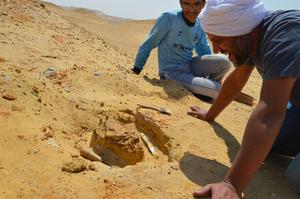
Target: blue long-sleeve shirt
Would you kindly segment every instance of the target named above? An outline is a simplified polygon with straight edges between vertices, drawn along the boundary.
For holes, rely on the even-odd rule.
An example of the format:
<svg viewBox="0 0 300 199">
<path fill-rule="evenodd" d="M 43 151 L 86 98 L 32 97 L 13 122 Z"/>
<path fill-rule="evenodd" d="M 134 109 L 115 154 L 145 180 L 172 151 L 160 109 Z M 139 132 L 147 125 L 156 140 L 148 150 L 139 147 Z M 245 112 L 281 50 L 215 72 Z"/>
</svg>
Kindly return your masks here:
<svg viewBox="0 0 300 199">
<path fill-rule="evenodd" d="M 134 66 L 142 70 L 150 54 L 152 49 L 158 47 L 158 53 L 159 73 L 164 72 L 168 72 L 175 69 L 176 67 L 181 66 L 188 64 L 191 60 L 193 55 L 193 51 L 195 50 L 199 57 L 206 54 L 211 54 L 211 50 L 206 36 L 200 24 L 199 18 L 197 18 L 194 26 L 188 26 L 184 20 L 183 16 L 181 11 L 175 11 L 173 12 L 165 12 L 158 18 L 156 23 L 153 27 L 148 37 L 140 47 L 138 53 L 136 57 Z"/>
</svg>

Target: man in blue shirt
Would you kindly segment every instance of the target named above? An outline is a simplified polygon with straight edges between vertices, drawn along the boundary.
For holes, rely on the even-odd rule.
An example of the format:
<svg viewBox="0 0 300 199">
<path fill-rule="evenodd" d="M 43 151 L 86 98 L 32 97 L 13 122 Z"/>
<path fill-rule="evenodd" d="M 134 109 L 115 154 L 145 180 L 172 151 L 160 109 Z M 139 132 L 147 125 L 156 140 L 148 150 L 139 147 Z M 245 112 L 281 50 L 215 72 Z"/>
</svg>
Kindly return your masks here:
<svg viewBox="0 0 300 199">
<path fill-rule="evenodd" d="M 213 45 L 214 52 L 221 52 L 229 55 L 229 59 L 233 62 L 236 68 L 225 80 L 219 95 L 212 107 L 207 111 L 198 107 L 192 107 L 191 115 L 206 121 L 212 121 L 224 110 L 245 85 L 255 66 L 263 79 L 260 97 L 259 101 L 248 121 L 240 149 L 230 169 L 226 175 L 223 182 L 208 185 L 193 194 L 197 197 L 209 196 L 213 199 L 221 198 L 232 199 L 238 198 L 269 153 L 277 153 L 294 158 L 288 166 L 286 174 L 291 187 L 300 195 L 300 69 L 300 10 L 276 11 L 267 11 L 259 0 L 209 0 L 200 16 L 202 25 Z"/>
<path fill-rule="evenodd" d="M 224 76 L 229 69 L 230 63 L 225 56 L 217 55 L 211 55 L 211 50 L 206 36 L 201 27 L 198 15 L 205 4 L 205 0 L 180 0 L 182 11 L 166 12 L 161 15 L 152 29 L 148 37 L 140 47 L 135 60 L 133 71 L 137 74 L 141 72 L 153 48 L 158 47 L 159 74 L 162 79 L 167 79 L 176 81 L 194 93 L 210 97 L 214 99 L 216 98 L 219 92 L 221 82 Z M 198 56 L 193 58 L 193 51 L 195 50 Z"/>
</svg>

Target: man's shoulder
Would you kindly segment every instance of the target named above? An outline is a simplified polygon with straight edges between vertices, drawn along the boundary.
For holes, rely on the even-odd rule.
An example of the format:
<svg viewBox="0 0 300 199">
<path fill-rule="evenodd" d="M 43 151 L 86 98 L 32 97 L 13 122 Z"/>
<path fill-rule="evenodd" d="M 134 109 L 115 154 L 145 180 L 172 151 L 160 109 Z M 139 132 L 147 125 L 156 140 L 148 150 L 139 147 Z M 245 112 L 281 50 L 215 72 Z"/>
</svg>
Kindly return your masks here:
<svg viewBox="0 0 300 199">
<path fill-rule="evenodd" d="M 180 15 L 180 11 L 176 10 L 172 11 L 167 11 L 162 13 L 160 17 L 169 18 L 175 18 L 179 16 Z"/>
<path fill-rule="evenodd" d="M 265 16 L 264 18 L 263 25 L 264 27 L 273 28 L 280 28 L 280 27 L 285 25 L 288 24 L 288 27 L 295 28 L 293 26 L 289 26 L 289 24 L 295 23 L 296 24 L 300 24 L 300 10 L 278 10 L 276 11 L 268 11 Z M 288 28 L 287 27 L 283 27 L 286 28 Z"/>
</svg>

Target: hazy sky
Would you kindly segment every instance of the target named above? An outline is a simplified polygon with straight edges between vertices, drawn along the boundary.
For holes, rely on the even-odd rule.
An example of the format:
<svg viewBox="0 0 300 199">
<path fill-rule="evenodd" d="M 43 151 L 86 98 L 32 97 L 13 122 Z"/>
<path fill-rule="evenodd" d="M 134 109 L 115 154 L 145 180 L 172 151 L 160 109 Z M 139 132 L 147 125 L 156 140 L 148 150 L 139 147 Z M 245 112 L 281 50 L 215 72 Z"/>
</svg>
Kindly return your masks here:
<svg viewBox="0 0 300 199">
<path fill-rule="evenodd" d="M 179 9 L 179 0 L 45 0 L 59 5 L 71 7 L 80 7 L 92 9 L 101 11 L 108 15 L 126 18 L 137 19 L 151 19 L 156 18 L 163 12 L 168 10 L 172 10 Z M 267 8 L 271 10 L 284 9 L 300 9 L 300 0 L 262 0 Z"/>
</svg>

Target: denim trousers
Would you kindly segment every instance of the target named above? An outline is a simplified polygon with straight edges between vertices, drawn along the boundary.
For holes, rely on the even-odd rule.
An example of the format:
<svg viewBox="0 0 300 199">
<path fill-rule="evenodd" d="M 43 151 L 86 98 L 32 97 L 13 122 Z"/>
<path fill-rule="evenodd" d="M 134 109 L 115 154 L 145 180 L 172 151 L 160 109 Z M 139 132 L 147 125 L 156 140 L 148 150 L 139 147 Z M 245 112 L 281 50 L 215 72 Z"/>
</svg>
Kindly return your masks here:
<svg viewBox="0 0 300 199">
<path fill-rule="evenodd" d="M 228 71 L 230 67 L 230 62 L 225 56 L 221 55 L 205 55 L 201 57 L 193 57 L 189 64 L 182 66 L 177 67 L 170 71 L 161 73 L 161 79 L 167 79 L 175 81 L 185 87 L 193 93 L 205 96 L 216 99 L 218 95 L 221 88 L 221 82 L 223 78 Z"/>
</svg>

